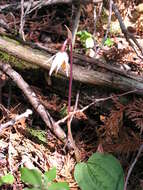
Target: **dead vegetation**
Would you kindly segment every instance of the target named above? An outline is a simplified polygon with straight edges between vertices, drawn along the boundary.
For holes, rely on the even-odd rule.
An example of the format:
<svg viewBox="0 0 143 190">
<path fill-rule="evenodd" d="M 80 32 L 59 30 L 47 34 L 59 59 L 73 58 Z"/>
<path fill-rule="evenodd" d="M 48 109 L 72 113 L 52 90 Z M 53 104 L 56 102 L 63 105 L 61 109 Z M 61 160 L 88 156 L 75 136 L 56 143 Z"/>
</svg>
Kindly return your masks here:
<svg viewBox="0 0 143 190">
<path fill-rule="evenodd" d="M 86 49 L 77 35 L 74 47 L 74 57 L 75 75 L 73 72 L 73 89 L 71 103 L 71 111 L 69 115 L 67 111 L 68 99 L 68 80 L 64 71 L 60 70 L 59 74 L 49 77 L 48 72 L 50 65 L 34 67 L 26 66 L 25 62 L 33 56 L 35 59 L 32 64 L 37 60 L 43 62 L 42 56 L 47 56 L 49 59 L 55 52 L 59 51 L 67 36 L 65 25 L 72 31 L 73 29 L 73 23 L 76 13 L 76 8 L 74 9 L 71 2 L 65 3 L 45 4 L 46 1 L 26 1 L 4 0 L 0 2 L 0 38 L 12 43 L 16 40 L 18 44 L 14 47 L 22 46 L 27 49 L 27 60 L 22 57 L 25 51 L 19 57 L 18 50 L 16 53 L 4 51 L 7 47 L 0 46 L 0 68 L 2 72 L 0 75 L 0 89 L 1 93 L 0 116 L 0 176 L 2 176 L 10 171 L 15 177 L 15 182 L 12 186 L 3 184 L 2 189 L 10 189 L 21 190 L 25 187 L 20 178 L 19 167 L 24 165 L 29 168 L 37 167 L 43 172 L 55 166 L 57 169 L 57 181 L 64 181 L 68 182 L 71 190 L 75 190 L 79 188 L 74 179 L 73 175 L 74 167 L 76 163 L 75 154 L 75 150 L 67 140 L 67 125 L 66 121 L 73 116 L 71 124 L 72 134 L 80 155 L 80 160 L 86 160 L 92 153 L 96 152 L 98 145 L 102 144 L 104 151 L 114 154 L 120 160 L 126 176 L 133 162 L 140 147 L 143 143 L 142 135 L 143 127 L 143 112 L 142 114 L 143 102 L 142 97 L 143 93 L 141 84 L 143 79 L 143 43 L 142 39 L 143 35 L 143 5 L 141 1 L 126 1 L 118 0 L 114 2 L 118 8 L 127 30 L 118 22 L 119 18 L 116 14 L 116 7 L 112 8 L 112 12 L 109 11 L 109 4 L 105 2 L 95 3 L 89 3 L 82 5 L 78 31 L 86 30 L 95 36 L 94 57 L 85 59 L 89 55 L 86 55 Z M 141 190 L 143 186 L 142 159 L 142 152 L 129 179 L 127 190 Z M 87 82 L 89 77 L 82 75 L 84 82 L 80 79 L 80 72 L 76 69 L 82 66 L 83 74 L 87 73 L 93 69 L 93 73 L 100 72 L 100 77 L 96 79 L 96 83 Z M 129 77 L 130 84 L 125 79 L 125 83 L 118 83 L 118 79 L 114 85 L 114 77 L 119 75 L 121 77 Z M 103 42 L 106 35 L 108 29 L 108 37 L 115 43 L 111 46 L 104 46 Z M 24 113 L 28 109 L 32 110 L 32 115 L 16 120 L 16 116 Z M 111 76 L 111 83 L 108 77 L 107 83 L 103 83 L 98 79 L 104 77 L 102 76 Z M 14 123 L 4 128 L 1 126 L 12 120 Z M 37 58 L 38 51 L 42 52 L 41 57 Z M 28 54 L 32 48 L 35 48 L 34 53 Z M 19 83 L 22 76 L 25 83 Z M 15 79 L 17 71 L 19 77 Z M 109 21 L 110 22 L 110 31 L 108 28 Z M 20 61 L 24 66 L 18 65 Z M 110 21 L 109 17 L 110 13 L 112 17 Z M 127 86 L 121 86 L 127 82 Z M 97 15 L 95 20 L 95 10 Z M 131 82 L 136 80 L 138 83 Z M 12 65 L 11 69 L 8 64 Z"/>
</svg>

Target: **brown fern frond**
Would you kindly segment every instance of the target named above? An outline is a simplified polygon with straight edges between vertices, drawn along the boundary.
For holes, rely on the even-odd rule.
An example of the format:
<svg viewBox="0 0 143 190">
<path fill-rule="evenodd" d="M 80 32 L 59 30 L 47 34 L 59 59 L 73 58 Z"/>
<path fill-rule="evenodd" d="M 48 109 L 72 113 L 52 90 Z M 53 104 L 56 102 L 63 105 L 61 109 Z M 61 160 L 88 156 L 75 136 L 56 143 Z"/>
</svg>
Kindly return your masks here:
<svg viewBox="0 0 143 190">
<path fill-rule="evenodd" d="M 107 152 L 121 154 L 123 154 L 127 156 L 127 158 L 129 154 L 132 153 L 136 152 L 140 146 L 143 142 L 139 139 L 141 138 L 137 138 L 132 136 L 131 138 L 128 137 L 124 139 L 122 138 L 123 139 L 119 138 L 121 139 L 117 142 L 113 144 L 114 143 L 107 143 L 104 138 L 103 140 L 102 138 L 101 142 L 106 153 Z"/>
<path fill-rule="evenodd" d="M 143 99 L 137 99 L 132 102 L 134 103 L 129 104 L 126 109 L 126 114 L 131 121 L 133 121 L 138 128 L 140 128 L 141 132 L 143 131 Z"/>
<path fill-rule="evenodd" d="M 108 142 L 112 141 L 113 138 L 118 138 L 120 129 L 122 127 L 123 123 L 123 115 L 125 108 L 126 107 L 117 101 L 115 105 L 115 109 L 111 111 L 110 115 L 109 115 L 104 121 L 103 127 L 102 125 L 99 130 L 103 132 L 104 129 L 104 133 L 102 134 L 102 136 L 104 135 L 106 139 Z"/>
</svg>

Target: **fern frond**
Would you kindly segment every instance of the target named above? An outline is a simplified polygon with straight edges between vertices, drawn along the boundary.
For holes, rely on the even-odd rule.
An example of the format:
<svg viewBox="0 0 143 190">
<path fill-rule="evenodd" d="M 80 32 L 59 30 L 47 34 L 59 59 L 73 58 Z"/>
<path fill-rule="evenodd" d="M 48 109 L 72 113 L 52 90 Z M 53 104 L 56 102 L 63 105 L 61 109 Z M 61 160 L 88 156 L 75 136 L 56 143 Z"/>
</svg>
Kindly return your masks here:
<svg viewBox="0 0 143 190">
<path fill-rule="evenodd" d="M 131 121 L 133 121 L 138 128 L 140 128 L 141 132 L 143 131 L 143 100 L 141 99 L 136 99 L 138 100 L 134 100 L 133 103 L 129 104 L 126 109 L 126 114 Z"/>
<path fill-rule="evenodd" d="M 123 115 L 125 108 L 125 106 L 119 103 L 114 105 L 116 106 L 114 107 L 116 107 L 114 111 L 113 109 L 108 117 L 107 116 L 104 122 L 104 124 L 101 128 L 102 131 L 104 129 L 105 130 L 104 134 L 105 136 L 108 140 L 109 142 L 109 139 L 116 138 L 118 138 L 120 129 L 122 127 L 123 123 Z"/>
</svg>

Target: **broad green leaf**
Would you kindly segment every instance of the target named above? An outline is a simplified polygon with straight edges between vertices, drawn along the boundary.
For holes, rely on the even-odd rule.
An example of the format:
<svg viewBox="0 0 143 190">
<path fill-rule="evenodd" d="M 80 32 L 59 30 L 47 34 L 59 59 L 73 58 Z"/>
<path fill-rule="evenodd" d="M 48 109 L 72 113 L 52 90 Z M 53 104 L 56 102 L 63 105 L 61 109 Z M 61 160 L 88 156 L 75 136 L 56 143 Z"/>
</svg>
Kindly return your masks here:
<svg viewBox="0 0 143 190">
<path fill-rule="evenodd" d="M 0 186 L 4 184 L 13 184 L 15 179 L 14 180 L 14 176 L 11 174 L 7 174 L 5 175 L 0 178 Z"/>
<path fill-rule="evenodd" d="M 113 156 L 109 154 L 95 153 L 89 158 L 89 159 L 87 163 L 78 163 L 75 168 L 74 175 L 75 179 L 82 190 L 123 190 L 124 186 L 124 177 L 123 170 L 118 160 Z"/>
<path fill-rule="evenodd" d="M 48 190 L 70 190 L 68 184 L 65 182 L 59 182 L 57 183 L 52 183 L 48 188 Z"/>
<path fill-rule="evenodd" d="M 21 180 L 25 183 L 27 183 L 31 185 L 37 185 L 41 187 L 42 185 L 42 179 L 41 174 L 38 170 L 34 169 L 29 169 L 24 167 L 20 169 L 21 175 Z"/>
<path fill-rule="evenodd" d="M 108 37 L 104 43 L 104 45 L 105 45 L 109 47 L 113 46 L 114 42 L 109 38 Z"/>
<path fill-rule="evenodd" d="M 94 41 L 92 37 L 88 37 L 85 42 L 86 49 L 87 48 L 93 48 L 94 46 Z"/>
<path fill-rule="evenodd" d="M 56 168 L 55 167 L 50 170 L 45 172 L 44 175 L 44 184 L 47 185 L 48 183 L 49 182 L 50 182 L 56 178 Z"/>
</svg>

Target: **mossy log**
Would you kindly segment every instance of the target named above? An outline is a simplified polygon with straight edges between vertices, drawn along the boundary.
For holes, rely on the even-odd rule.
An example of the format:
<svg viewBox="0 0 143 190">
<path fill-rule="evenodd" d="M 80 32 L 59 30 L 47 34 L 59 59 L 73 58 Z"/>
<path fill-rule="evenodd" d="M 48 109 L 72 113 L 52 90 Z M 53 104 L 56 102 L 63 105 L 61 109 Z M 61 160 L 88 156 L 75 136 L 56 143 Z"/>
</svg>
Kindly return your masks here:
<svg viewBox="0 0 143 190">
<path fill-rule="evenodd" d="M 95 89 L 102 89 L 106 88 L 107 90 L 111 89 L 115 89 L 125 91 L 137 90 L 134 92 L 141 95 L 143 95 L 143 78 L 142 78 L 138 76 L 132 75 L 118 69 L 108 64 L 103 63 L 101 60 L 97 59 L 88 58 L 85 56 L 74 54 L 73 58 L 74 62 L 73 67 L 73 81 L 75 81 L 75 84 L 82 84 L 84 89 L 85 87 L 87 91 L 92 91 L 91 94 L 84 94 L 91 97 L 94 92 L 98 90 Z M 49 68 L 50 70 L 51 63 L 47 62 L 52 55 L 52 53 L 47 52 L 40 50 L 31 48 L 30 46 L 21 44 L 17 41 L 4 36 L 0 35 L 0 58 L 11 63 L 16 67 L 36 68 L 39 67 L 44 69 L 48 74 Z M 66 78 L 66 74 L 64 71 L 60 70 L 58 75 L 53 77 L 57 77 L 61 76 L 65 79 Z"/>
</svg>

